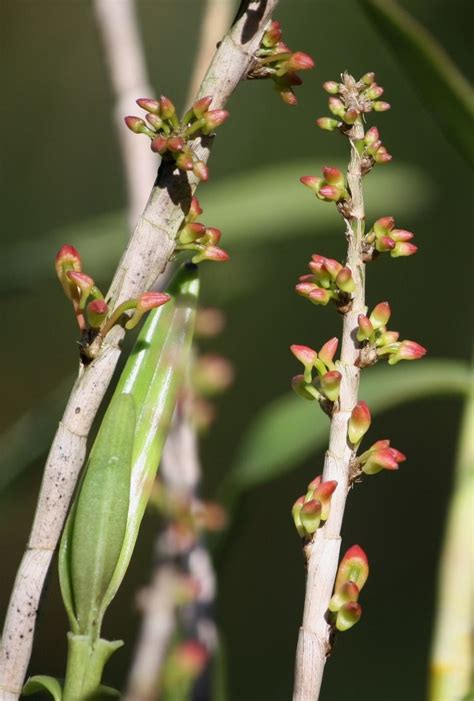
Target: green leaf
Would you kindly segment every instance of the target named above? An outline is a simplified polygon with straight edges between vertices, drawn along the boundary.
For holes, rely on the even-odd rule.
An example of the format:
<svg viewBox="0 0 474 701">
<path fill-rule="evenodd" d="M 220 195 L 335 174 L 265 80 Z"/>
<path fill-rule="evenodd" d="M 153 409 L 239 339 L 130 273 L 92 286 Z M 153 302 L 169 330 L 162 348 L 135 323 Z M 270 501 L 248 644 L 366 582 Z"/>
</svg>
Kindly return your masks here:
<svg viewBox="0 0 474 701">
<path fill-rule="evenodd" d="M 139 335 L 120 377 L 115 393 L 119 394 L 123 392 L 134 397 L 137 409 L 136 428 L 133 446 L 130 500 L 124 540 L 118 563 L 103 601 L 104 610 L 113 598 L 127 570 L 152 487 L 180 389 L 189 363 L 199 287 L 197 266 L 187 264 L 179 270 L 167 290 L 172 297 L 168 303 L 150 313 Z"/>
<path fill-rule="evenodd" d="M 41 692 L 49 692 L 55 701 L 61 701 L 62 697 L 62 690 L 61 683 L 54 677 L 43 675 L 36 675 L 28 679 L 23 688 L 23 695 L 29 695 Z"/>
<path fill-rule="evenodd" d="M 100 631 L 103 612 L 103 600 L 118 561 L 125 535 L 129 504 L 131 468 L 135 429 L 135 400 L 130 394 L 116 393 L 109 404 L 87 462 L 76 500 L 68 520 L 61 546 L 62 553 L 61 557 L 60 580 L 66 608 L 69 615 L 73 611 L 79 633 L 95 637 Z"/>
<path fill-rule="evenodd" d="M 238 493 L 273 479 L 291 470 L 309 455 L 322 451 L 326 446 L 329 428 L 329 420 L 314 402 L 306 402 L 293 394 L 288 394 L 265 406 L 244 435 L 236 458 L 224 487 L 224 493 L 232 497 Z M 401 404 L 428 396 L 451 395 L 464 395 L 469 385 L 469 367 L 463 362 L 451 360 L 423 360 L 421 364 L 405 365 L 394 367 L 380 366 L 363 372 L 360 397 L 367 401 L 373 415 Z"/>
<path fill-rule="evenodd" d="M 417 93 L 429 109 L 434 119 L 438 121 L 446 136 L 458 150 L 460 154 L 472 164 L 474 163 L 474 141 L 472 137 L 472 123 L 474 115 L 474 95 L 473 88 L 444 49 L 427 30 L 394 0 L 359 0 L 360 4 L 379 31 L 379 35 L 389 43 L 396 58 L 408 77 L 414 84 Z"/>
<path fill-rule="evenodd" d="M 229 177 L 216 184 L 210 184 L 200 197 L 204 210 L 202 219 L 206 224 L 219 227 L 223 232 L 223 246 L 232 250 L 236 246 L 247 246 L 304 235 L 311 231 L 312 236 L 340 229 L 340 218 L 334 208 L 319 202 L 298 182 L 301 174 L 318 172 L 320 165 L 316 159 L 295 161 L 260 169 Z M 35 239 L 5 248 L 2 252 L 2 273 L 0 277 L 0 293 L 32 289 L 45 280 L 54 281 L 54 256 L 63 242 L 71 243 L 79 250 L 88 270 L 97 281 L 111 276 L 125 244 L 127 227 L 126 218 L 120 211 L 97 217 L 50 232 L 41 240 Z M 425 173 L 405 165 L 393 164 L 388 170 L 380 169 L 376 178 L 367 178 L 366 201 L 368 212 L 396 211 L 400 219 L 419 212 L 431 202 L 432 187 Z M 16 274 L 18 260 L 22 260 L 22 276 Z M 335 164 L 344 169 L 347 164 L 340 162 Z"/>
</svg>

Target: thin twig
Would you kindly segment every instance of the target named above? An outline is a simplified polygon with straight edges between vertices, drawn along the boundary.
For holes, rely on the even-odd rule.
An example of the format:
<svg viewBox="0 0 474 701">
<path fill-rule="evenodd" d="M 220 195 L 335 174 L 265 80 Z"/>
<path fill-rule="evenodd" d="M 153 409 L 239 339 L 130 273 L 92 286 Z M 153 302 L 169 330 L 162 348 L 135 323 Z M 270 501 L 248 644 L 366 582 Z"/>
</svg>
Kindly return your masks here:
<svg viewBox="0 0 474 701">
<path fill-rule="evenodd" d="M 466 402 L 461 429 L 456 464 L 456 475 L 454 489 L 450 505 L 445 539 L 440 565 L 436 619 L 431 664 L 431 680 L 430 701 L 455 701 L 465 698 L 474 683 L 472 650 L 474 585 L 474 565 L 472 535 L 472 521 L 474 506 L 474 386 Z"/>
<path fill-rule="evenodd" d="M 358 315 L 365 312 L 365 267 L 362 257 L 362 241 L 365 217 L 362 184 L 361 159 L 354 142 L 364 137 L 363 123 L 357 121 L 350 136 L 351 156 L 347 177 L 351 198 L 351 212 L 345 220 L 348 244 L 347 263 L 351 270 L 356 285 L 351 309 L 343 317 L 342 345 L 339 370 L 342 375 L 339 400 L 331 419 L 329 447 L 326 453 L 322 481 L 336 480 L 338 485 L 332 497 L 330 515 L 324 526 L 317 531 L 315 537 L 305 548 L 307 563 L 307 577 L 303 621 L 299 634 L 296 657 L 295 682 L 293 701 L 318 701 L 326 659 L 331 650 L 331 627 L 326 618 L 337 569 L 341 540 L 340 533 L 350 481 L 350 465 L 355 453 L 347 442 L 347 429 L 352 410 L 357 402 L 360 371 L 356 364 L 359 354 L 359 348 L 356 336 L 358 325 Z"/>
<path fill-rule="evenodd" d="M 118 362 L 124 330 L 118 326 L 112 329 L 103 343 L 99 343 L 92 349 L 96 357 L 87 366 L 82 363 L 48 457 L 31 534 L 16 578 L 5 621 L 0 652 L 0 701 L 14 701 L 20 694 L 31 654 L 37 611 L 44 583 L 85 456 L 87 436 Z M 166 266 L 175 246 L 175 237 L 183 218 L 183 211 L 198 183 L 194 176 L 179 175 L 168 165 L 162 164 L 143 214 L 139 218 L 133 235 L 122 257 L 107 296 L 111 309 L 123 301 L 137 296 L 150 287 Z M 279 0 L 252 0 L 220 44 L 199 91 L 200 96 L 213 95 L 213 108 L 222 108 L 241 79 L 246 75 L 267 24 Z M 201 161 L 208 161 L 213 139 L 208 138 L 195 147 Z"/>
</svg>

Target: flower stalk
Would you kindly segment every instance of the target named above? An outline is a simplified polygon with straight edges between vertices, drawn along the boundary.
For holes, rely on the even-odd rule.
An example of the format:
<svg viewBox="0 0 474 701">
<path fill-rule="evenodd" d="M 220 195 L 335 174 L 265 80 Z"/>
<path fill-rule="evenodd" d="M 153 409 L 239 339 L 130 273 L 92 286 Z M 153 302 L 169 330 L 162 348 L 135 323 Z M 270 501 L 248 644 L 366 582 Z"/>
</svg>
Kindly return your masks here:
<svg viewBox="0 0 474 701">
<path fill-rule="evenodd" d="M 413 234 L 394 229 L 393 218 L 387 217 L 376 222 L 373 229 L 366 235 L 363 178 L 374 166 L 390 162 L 391 158 L 381 141 L 376 127 L 365 131 L 365 113 L 384 111 L 391 106 L 378 100 L 384 90 L 375 83 L 374 73 L 367 73 L 358 81 L 344 73 L 340 82 L 330 81 L 323 86 L 330 95 L 329 108 L 335 118 L 317 119 L 318 127 L 331 131 L 338 130 L 349 139 L 351 154 L 346 176 L 336 168 L 323 168 L 323 178 L 305 175 L 301 180 L 321 201 L 335 204 L 344 221 L 348 255 L 343 263 L 318 255 L 313 255 L 309 267 L 312 274 L 301 277 L 295 291 L 315 304 L 324 305 L 333 300 L 343 319 L 340 359 L 334 362 L 337 338 L 327 343 L 319 353 L 306 346 L 292 346 L 291 350 L 304 366 L 305 372 L 293 385 L 298 394 L 310 399 L 318 399 L 322 409 L 331 417 L 330 434 L 321 483 L 337 484 L 331 496 L 330 509 L 325 520 L 321 518 L 317 499 L 307 502 L 301 497 L 292 508 L 298 533 L 302 536 L 307 569 L 306 589 L 303 619 L 298 638 L 293 701 L 318 701 L 326 660 L 330 654 L 335 633 L 349 629 L 359 621 L 362 611 L 357 597 L 368 575 L 367 557 L 359 546 L 353 546 L 343 558 L 337 576 L 342 524 L 348 492 L 355 478 L 362 473 L 375 474 L 383 469 L 396 469 L 405 456 L 390 446 L 390 441 L 379 441 L 357 461 L 357 450 L 372 422 L 369 407 L 358 397 L 360 370 L 386 357 L 391 365 L 403 359 L 418 359 L 427 350 L 411 341 L 398 342 L 398 334 L 387 331 L 386 324 L 390 316 L 390 305 L 381 302 L 368 317 L 365 296 L 366 264 L 378 257 L 381 250 L 394 251 L 399 242 L 406 243 Z M 339 374 L 337 394 L 326 394 L 324 402 L 316 393 L 322 382 L 314 386 L 310 370 L 326 358 L 327 375 Z M 385 249 L 378 244 L 382 235 L 387 239 Z M 403 255 L 410 255 L 416 251 L 415 246 Z"/>
</svg>

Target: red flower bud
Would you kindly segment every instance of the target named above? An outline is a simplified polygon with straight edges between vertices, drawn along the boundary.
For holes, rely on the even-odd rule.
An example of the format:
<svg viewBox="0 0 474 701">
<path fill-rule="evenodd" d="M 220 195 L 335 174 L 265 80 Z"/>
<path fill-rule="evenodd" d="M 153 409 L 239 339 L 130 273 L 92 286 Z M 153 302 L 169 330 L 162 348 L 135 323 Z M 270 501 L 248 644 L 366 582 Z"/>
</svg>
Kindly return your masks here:
<svg viewBox="0 0 474 701">
<path fill-rule="evenodd" d="M 337 287 L 344 292 L 349 293 L 353 292 L 355 288 L 355 282 L 352 276 L 352 271 L 347 267 L 343 267 L 338 274 L 335 282 Z"/>
<path fill-rule="evenodd" d="M 168 140 L 164 137 L 159 135 L 152 139 L 151 146 L 151 150 L 162 155 L 167 151 L 168 147 Z"/>
<path fill-rule="evenodd" d="M 194 169 L 194 162 L 192 153 L 188 150 L 182 152 L 177 156 L 176 160 L 176 164 L 180 170 L 189 171 Z"/>
<path fill-rule="evenodd" d="M 309 293 L 308 297 L 310 301 L 314 304 L 319 305 L 323 305 L 323 306 L 327 305 L 333 295 L 327 290 L 317 287 Z"/>
<path fill-rule="evenodd" d="M 398 241 L 390 254 L 392 258 L 410 256 L 416 253 L 418 249 L 417 246 L 407 241 Z"/>
<path fill-rule="evenodd" d="M 102 324 L 107 316 L 108 310 L 108 306 L 104 300 L 97 299 L 92 301 L 87 305 L 86 310 L 86 316 L 90 327 L 95 328 L 99 328 Z"/>
<path fill-rule="evenodd" d="M 378 112 L 388 111 L 391 107 L 391 106 L 388 102 L 378 101 L 373 103 L 373 109 Z"/>
<path fill-rule="evenodd" d="M 300 182 L 311 189 L 313 192 L 318 193 L 320 185 L 322 181 L 322 178 L 315 176 L 300 176 Z"/>
<path fill-rule="evenodd" d="M 212 246 L 207 246 L 191 259 L 193 263 L 198 263 L 207 260 L 217 262 L 225 262 L 229 260 L 229 256 L 226 251 L 225 251 L 219 247 L 210 245 Z"/>
<path fill-rule="evenodd" d="M 322 482 L 320 477 L 312 481 L 308 487 L 309 490 L 307 496 L 307 498 L 309 493 L 311 499 L 314 499 L 320 502 L 322 507 L 321 512 L 321 520 L 324 521 L 328 519 L 330 511 L 331 499 L 332 495 L 336 489 L 338 483 L 334 480 L 330 480 Z"/>
<path fill-rule="evenodd" d="M 339 395 L 340 388 L 340 384 L 342 377 L 341 373 L 337 371 L 329 371 L 320 377 L 319 383 L 320 383 L 321 392 L 326 396 L 329 401 L 334 402 L 338 399 Z"/>
<path fill-rule="evenodd" d="M 321 348 L 319 352 L 319 358 L 324 364 L 328 369 L 333 370 L 336 368 L 333 362 L 333 359 L 338 347 L 339 342 L 337 337 L 333 337 L 326 342 Z"/>
<path fill-rule="evenodd" d="M 228 118 L 229 112 L 225 110 L 212 110 L 205 113 L 203 117 L 205 120 L 205 126 L 202 128 L 202 132 L 207 135 L 214 131 L 218 127 Z"/>
<path fill-rule="evenodd" d="M 289 72 L 294 72 L 311 69 L 314 67 L 314 60 L 307 54 L 303 52 L 294 52 L 291 56 L 287 62 Z"/>
<path fill-rule="evenodd" d="M 329 108 L 330 112 L 341 119 L 343 119 L 346 110 L 343 102 L 339 98 L 331 96 L 328 101 Z"/>
<path fill-rule="evenodd" d="M 339 565 L 338 571 L 335 584 L 335 591 L 338 592 L 345 583 L 349 581 L 355 583 L 360 591 L 361 591 L 367 580 L 369 572 L 369 566 L 367 557 L 361 546 L 355 545 L 346 551 Z"/>
<path fill-rule="evenodd" d="M 198 119 L 202 117 L 208 110 L 212 102 L 213 98 L 212 96 L 206 96 L 196 101 L 192 106 L 192 109 L 195 115 Z"/>
<path fill-rule="evenodd" d="M 376 250 L 380 252 L 392 251 L 395 247 L 395 241 L 391 237 L 387 236 L 381 236 L 376 238 L 375 245 Z"/>
<path fill-rule="evenodd" d="M 374 329 L 368 317 L 363 314 L 359 314 L 358 319 L 358 323 L 357 340 L 360 342 L 367 340 L 369 340 L 374 332 Z"/>
<path fill-rule="evenodd" d="M 390 318 L 391 314 L 391 310 L 390 306 L 388 302 L 381 302 L 375 306 L 370 316 L 370 320 L 374 328 L 377 329 L 387 324 Z"/>
<path fill-rule="evenodd" d="M 339 83 L 338 83 L 334 81 L 326 81 L 322 86 L 325 91 L 332 95 L 336 95 L 339 93 L 340 87 Z"/>
<path fill-rule="evenodd" d="M 209 177 L 209 173 L 208 169 L 206 165 L 203 161 L 198 161 L 194 164 L 193 171 L 195 176 L 201 181 L 207 181 Z"/>
<path fill-rule="evenodd" d="M 72 282 L 68 276 L 69 271 L 81 272 L 82 264 L 80 256 L 77 250 L 72 245 L 64 244 L 55 256 L 55 267 L 56 273 L 66 295 L 70 299 L 78 299 L 77 286 Z"/>
<path fill-rule="evenodd" d="M 338 168 L 325 166 L 323 168 L 323 172 L 324 178 L 329 184 L 339 186 L 337 187 L 344 186 L 345 182 L 344 175 Z"/>
<path fill-rule="evenodd" d="M 370 145 L 380 140 L 379 132 L 377 128 L 376 126 L 372 127 L 366 132 L 364 140 L 367 145 Z"/>
<path fill-rule="evenodd" d="M 388 152 L 386 148 L 382 146 L 377 150 L 377 151 L 374 156 L 375 163 L 382 164 L 392 161 L 392 156 Z"/>
<path fill-rule="evenodd" d="M 175 153 L 180 153 L 186 148 L 186 143 L 184 139 L 180 137 L 170 137 L 167 142 L 168 149 Z"/>
<path fill-rule="evenodd" d="M 369 428 L 371 423 L 371 414 L 366 402 L 360 400 L 353 408 L 348 425 L 348 437 L 350 442 L 354 445 L 358 445 Z"/>
<path fill-rule="evenodd" d="M 313 535 L 319 527 L 321 520 L 321 516 L 322 506 L 320 502 L 316 500 L 305 501 L 301 508 L 300 514 L 301 522 L 306 534 Z"/>
<path fill-rule="evenodd" d="M 307 298 L 309 298 L 310 293 L 318 289 L 314 283 L 308 282 L 302 282 L 295 285 L 295 289 L 298 294 Z"/>
<path fill-rule="evenodd" d="M 359 603 L 354 601 L 350 601 L 341 606 L 337 614 L 335 626 L 341 633 L 353 627 L 360 619 L 362 614 L 362 609 Z"/>
<path fill-rule="evenodd" d="M 318 197 L 327 201 L 331 201 L 336 202 L 343 198 L 343 194 L 341 188 L 327 184 L 324 184 L 319 188 Z"/>
<path fill-rule="evenodd" d="M 151 126 L 155 131 L 157 131 L 161 129 L 163 125 L 163 123 L 159 116 L 155 114 L 151 113 L 150 113 L 146 115 L 146 120 Z"/>
<path fill-rule="evenodd" d="M 339 127 L 339 121 L 328 117 L 321 117 L 316 120 L 316 125 L 321 129 L 329 131 L 333 131 Z"/>
<path fill-rule="evenodd" d="M 173 118 L 176 118 L 176 110 L 174 105 L 168 97 L 164 96 L 160 96 L 161 111 L 161 115 L 163 120 L 173 120 Z"/>
<path fill-rule="evenodd" d="M 160 102 L 154 99 L 146 98 L 140 98 L 135 101 L 141 108 L 148 112 L 159 116 L 161 111 L 161 107 Z"/>
<path fill-rule="evenodd" d="M 415 342 L 408 340 L 404 340 L 399 345 L 394 354 L 390 356 L 388 362 L 391 366 L 402 360 L 417 360 L 424 356 L 427 352 L 426 348 Z"/>
<path fill-rule="evenodd" d="M 311 383 L 312 377 L 312 369 L 317 358 L 317 352 L 308 346 L 294 344 L 289 347 L 291 351 L 298 361 L 302 363 L 305 369 L 305 375 L 304 373 L 305 380 L 308 384 Z"/>
<path fill-rule="evenodd" d="M 125 328 L 129 330 L 133 328 L 137 325 L 144 314 L 152 309 L 156 308 L 163 305 L 171 299 L 170 295 L 160 292 L 149 291 L 142 294 L 137 300 L 133 315 L 125 324 Z"/>
</svg>

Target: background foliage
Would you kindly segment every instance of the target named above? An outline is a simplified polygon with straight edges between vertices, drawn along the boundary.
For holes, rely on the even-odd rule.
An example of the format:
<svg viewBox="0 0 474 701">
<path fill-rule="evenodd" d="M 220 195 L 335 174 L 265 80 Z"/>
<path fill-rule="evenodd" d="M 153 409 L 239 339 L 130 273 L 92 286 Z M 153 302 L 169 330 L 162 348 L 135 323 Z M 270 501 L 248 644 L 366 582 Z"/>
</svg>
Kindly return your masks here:
<svg viewBox="0 0 474 701">
<path fill-rule="evenodd" d="M 340 165 L 346 157 L 345 141 L 318 131 L 313 120 L 327 112 L 320 84 L 347 69 L 357 75 L 374 69 L 394 109 L 376 121 L 395 163 L 368 177 L 368 218 L 393 213 L 399 226 L 415 231 L 420 253 L 410 260 L 380 261 L 368 269 L 368 305 L 391 299 L 394 327 L 428 347 L 431 358 L 469 359 L 470 347 L 467 301 L 470 296 L 469 172 L 466 162 L 438 126 L 431 102 L 426 106 L 385 39 L 357 2 L 282 0 L 279 14 L 289 46 L 310 52 L 317 62 L 298 92 L 299 107 L 289 109 L 264 82 L 243 84 L 230 103 L 231 117 L 220 133 L 211 162 L 212 182 L 199 188 L 206 223 L 223 228 L 223 243 L 233 259 L 227 266 L 205 267 L 202 288 L 205 302 L 224 307 L 228 317 L 227 332 L 211 346 L 235 362 L 238 382 L 220 402 L 219 420 L 202 447 L 206 495 L 216 495 L 242 451 L 241 437 L 265 405 L 287 393 L 290 376 L 298 371 L 287 346 L 294 342 L 317 346 L 339 332 L 339 320 L 327 310 L 317 310 L 295 297 L 293 283 L 313 251 L 335 256 L 344 250 L 341 224 L 333 209 L 315 201 L 298 183 L 298 175 L 318 173 L 322 164 Z M 60 403 L 49 411 L 58 419 L 66 380 L 76 369 L 76 332 L 73 319 L 54 279 L 52 261 L 60 242 L 74 243 L 81 251 L 91 272 L 105 287 L 126 237 L 121 166 L 111 116 L 111 93 L 89 0 L 5 0 L 0 11 L 3 101 L 0 108 L 2 229 L 0 290 L 3 316 L 1 428 L 8 429 L 27 411 L 43 405 L 45 396 L 55 389 Z M 388 436 L 410 458 L 398 473 L 369 480 L 351 496 L 343 533 L 347 545 L 359 541 L 368 552 L 373 572 L 365 593 L 362 624 L 339 640 L 325 680 L 325 698 L 340 701 L 360 692 L 367 699 L 423 698 L 433 612 L 437 560 L 450 487 L 461 402 L 457 396 L 428 397 L 421 391 L 411 393 L 411 401 L 381 413 L 374 422 L 375 438 Z M 291 504 L 322 466 L 322 450 L 297 451 L 295 468 L 246 492 L 236 504 L 235 519 L 225 547 L 217 550 L 220 591 L 218 613 L 227 648 L 231 699 L 288 699 L 291 687 L 294 652 L 303 599 L 304 573 L 299 544 L 289 513 Z M 195 45 L 201 0 L 138 1 L 150 71 L 156 91 L 182 101 Z M 1 616 L 29 528 L 44 457 L 40 435 L 15 434 L 33 463 L 0 494 Z M 121 684 L 138 622 L 133 593 L 146 582 L 156 521 L 150 514 L 140 539 L 141 549 L 106 622 L 109 638 L 126 636 L 127 644 L 110 664 L 110 683 Z M 465 71 L 468 64 L 469 3 L 465 0 L 406 0 L 402 3 L 433 33 Z M 44 600 L 31 672 L 62 673 L 66 622 L 54 573 Z M 2 444 L 4 457 L 16 438 L 11 431 Z M 389 628 L 383 624 L 387 610 L 398 611 Z M 283 442 L 298 442 L 289 429 Z M 376 387 L 381 398 L 391 387 Z"/>
</svg>

